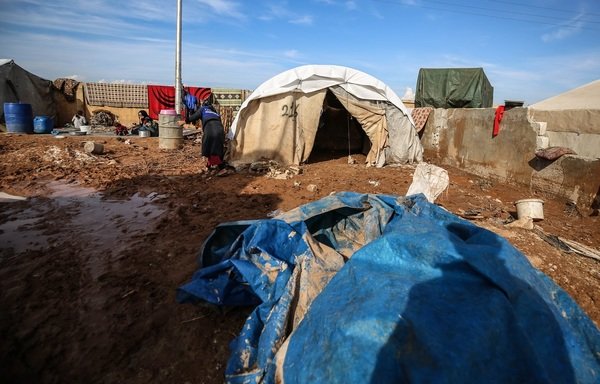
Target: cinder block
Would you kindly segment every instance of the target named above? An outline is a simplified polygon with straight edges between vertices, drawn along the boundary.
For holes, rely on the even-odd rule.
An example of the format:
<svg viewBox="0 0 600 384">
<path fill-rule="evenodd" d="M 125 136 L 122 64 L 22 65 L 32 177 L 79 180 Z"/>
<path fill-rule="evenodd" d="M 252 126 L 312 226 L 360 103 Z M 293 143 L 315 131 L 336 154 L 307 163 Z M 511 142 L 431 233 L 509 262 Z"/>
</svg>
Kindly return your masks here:
<svg viewBox="0 0 600 384">
<path fill-rule="evenodd" d="M 549 137 L 545 136 L 537 136 L 536 139 L 536 143 L 537 149 L 544 149 L 549 147 Z"/>
<path fill-rule="evenodd" d="M 547 127 L 547 122 L 537 122 L 537 134 L 541 136 L 545 136 L 546 135 Z"/>
</svg>

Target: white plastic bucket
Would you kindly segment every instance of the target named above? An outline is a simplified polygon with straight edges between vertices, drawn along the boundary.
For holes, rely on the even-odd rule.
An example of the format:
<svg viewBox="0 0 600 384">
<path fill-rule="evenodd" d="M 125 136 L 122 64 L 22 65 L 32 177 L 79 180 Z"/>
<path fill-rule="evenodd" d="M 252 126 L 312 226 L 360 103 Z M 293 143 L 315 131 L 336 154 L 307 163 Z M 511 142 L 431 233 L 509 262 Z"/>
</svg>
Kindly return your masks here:
<svg viewBox="0 0 600 384">
<path fill-rule="evenodd" d="M 91 126 L 86 125 L 82 125 L 81 127 L 80 125 L 80 131 L 83 132 L 87 133 L 87 134 L 91 133 Z"/>
<path fill-rule="evenodd" d="M 543 200 L 539 199 L 523 199 L 515 202 L 517 210 L 517 215 L 519 219 L 526 217 L 530 217 L 534 220 L 544 220 L 543 207 Z"/>
</svg>

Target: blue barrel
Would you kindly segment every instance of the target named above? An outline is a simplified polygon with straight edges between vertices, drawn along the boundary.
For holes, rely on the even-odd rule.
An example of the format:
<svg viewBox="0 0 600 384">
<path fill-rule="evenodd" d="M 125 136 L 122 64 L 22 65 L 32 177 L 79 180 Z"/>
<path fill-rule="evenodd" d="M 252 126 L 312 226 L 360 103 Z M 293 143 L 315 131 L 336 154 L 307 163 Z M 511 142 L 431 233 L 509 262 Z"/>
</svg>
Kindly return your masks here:
<svg viewBox="0 0 600 384">
<path fill-rule="evenodd" d="M 51 133 L 52 129 L 54 128 L 53 119 L 52 117 L 46 116 L 36 116 L 33 121 L 33 131 L 36 133 L 40 134 L 44 134 Z"/>
<path fill-rule="evenodd" d="M 33 126 L 32 109 L 31 104 L 19 103 L 4 103 L 4 110 L 7 132 L 28 133 L 33 133 Z"/>
</svg>

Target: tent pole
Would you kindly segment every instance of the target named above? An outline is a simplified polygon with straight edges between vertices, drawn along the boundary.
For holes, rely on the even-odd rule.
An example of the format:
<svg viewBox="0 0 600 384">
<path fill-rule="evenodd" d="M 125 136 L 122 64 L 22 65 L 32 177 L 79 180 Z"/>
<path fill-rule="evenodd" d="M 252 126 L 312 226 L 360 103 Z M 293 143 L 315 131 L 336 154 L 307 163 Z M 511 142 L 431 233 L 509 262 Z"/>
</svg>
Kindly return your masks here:
<svg viewBox="0 0 600 384">
<path fill-rule="evenodd" d="M 175 110 L 177 114 L 181 113 L 182 105 L 182 93 L 181 70 L 181 37 L 182 25 L 181 21 L 182 17 L 182 0 L 177 0 L 177 21 L 176 44 L 175 76 Z"/>
<path fill-rule="evenodd" d="M 351 115 L 348 110 L 348 93 L 346 90 L 346 106 L 345 106 L 347 117 L 347 130 L 348 150 L 348 164 L 355 164 L 354 160 L 351 155 L 350 131 L 350 123 Z"/>
</svg>

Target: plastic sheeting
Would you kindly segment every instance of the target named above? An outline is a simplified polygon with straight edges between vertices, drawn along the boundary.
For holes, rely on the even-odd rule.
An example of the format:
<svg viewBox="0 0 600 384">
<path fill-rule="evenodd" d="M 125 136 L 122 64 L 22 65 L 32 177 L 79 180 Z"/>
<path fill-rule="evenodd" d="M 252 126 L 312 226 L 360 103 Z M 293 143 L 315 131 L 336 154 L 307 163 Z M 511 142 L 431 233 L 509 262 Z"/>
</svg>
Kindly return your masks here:
<svg viewBox="0 0 600 384">
<path fill-rule="evenodd" d="M 452 108 L 487 108 L 492 107 L 493 99 L 493 88 L 490 83 L 482 68 L 421 68 L 418 75 L 415 102 L 415 107 Z"/>
<path fill-rule="evenodd" d="M 428 202 L 423 195 L 402 197 L 344 192 L 300 207 L 272 219 L 230 223 L 219 225 L 203 246 L 200 256 L 201 267 L 190 282 L 179 288 L 179 302 L 205 301 L 219 305 L 257 305 L 238 336 L 231 344 L 232 352 L 226 371 L 226 378 L 229 383 L 320 382 L 334 383 L 433 382 L 526 382 L 597 383 L 600 379 L 600 332 L 570 297 L 546 276 L 532 267 L 524 256 L 501 237 L 467 222 Z"/>
<path fill-rule="evenodd" d="M 433 203 L 441 193 L 448 189 L 449 179 L 448 172 L 444 169 L 428 163 L 419 163 L 417 166 L 413 175 L 413 180 L 407 192 L 407 195 L 412 195 L 422 193 L 424 194 L 429 202 Z"/>
</svg>

